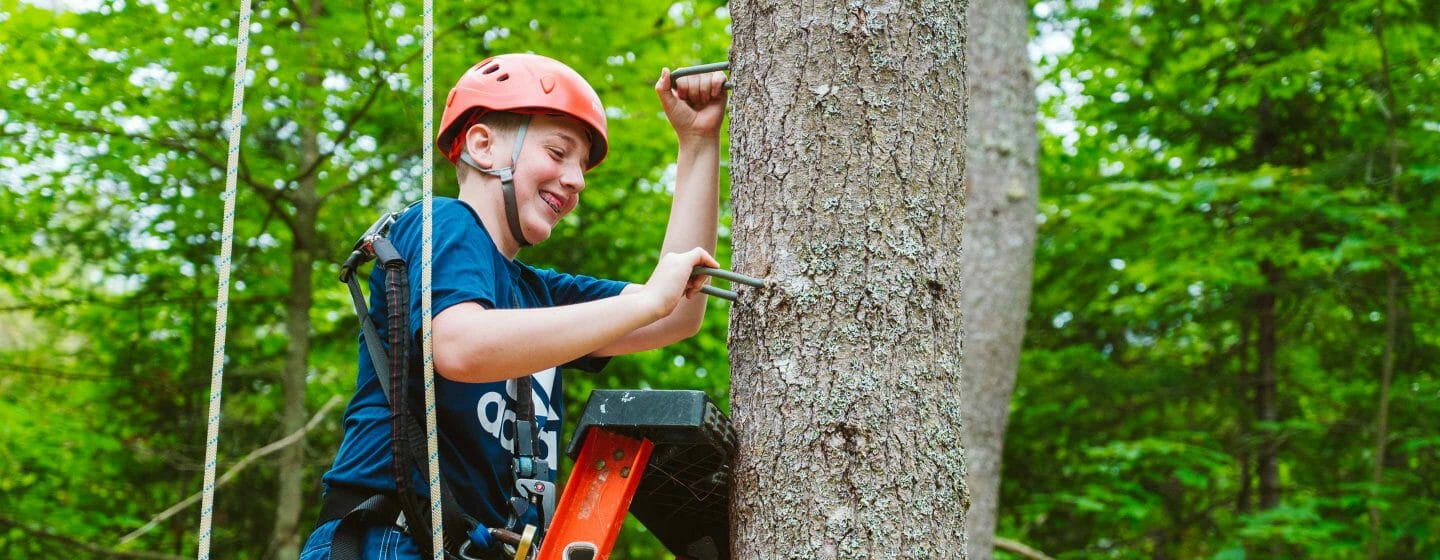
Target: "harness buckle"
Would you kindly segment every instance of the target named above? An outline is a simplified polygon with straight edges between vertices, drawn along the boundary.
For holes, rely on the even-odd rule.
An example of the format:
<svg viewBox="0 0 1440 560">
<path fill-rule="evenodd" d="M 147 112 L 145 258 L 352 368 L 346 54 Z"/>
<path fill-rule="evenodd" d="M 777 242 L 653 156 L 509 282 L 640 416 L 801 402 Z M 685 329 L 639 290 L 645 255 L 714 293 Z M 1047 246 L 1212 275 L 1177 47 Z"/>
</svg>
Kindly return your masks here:
<svg viewBox="0 0 1440 560">
<path fill-rule="evenodd" d="M 528 505 L 537 510 L 540 526 L 548 528 L 553 518 L 556 498 L 556 490 L 553 483 L 543 480 L 526 478 L 528 479 L 517 479 L 515 485 L 517 491 Z"/>
<path fill-rule="evenodd" d="M 385 212 L 380 217 L 355 243 L 351 254 L 341 268 L 340 282 L 348 282 L 360 265 L 376 258 L 376 254 L 374 246 L 375 241 L 388 235 L 390 228 L 396 221 L 400 212 Z"/>
</svg>

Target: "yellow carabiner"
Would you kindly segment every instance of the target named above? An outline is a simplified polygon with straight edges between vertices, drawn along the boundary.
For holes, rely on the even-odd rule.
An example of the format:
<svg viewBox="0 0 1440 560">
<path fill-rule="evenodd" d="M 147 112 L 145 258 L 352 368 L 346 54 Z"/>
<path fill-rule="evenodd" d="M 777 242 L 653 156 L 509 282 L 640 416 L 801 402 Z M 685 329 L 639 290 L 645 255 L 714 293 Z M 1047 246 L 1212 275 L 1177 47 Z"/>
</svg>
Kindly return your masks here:
<svg viewBox="0 0 1440 560">
<path fill-rule="evenodd" d="M 514 560 L 528 560 L 529 556 L 529 552 L 532 546 L 537 530 L 534 525 L 526 525 L 524 529 L 521 537 L 517 545 Z"/>
</svg>

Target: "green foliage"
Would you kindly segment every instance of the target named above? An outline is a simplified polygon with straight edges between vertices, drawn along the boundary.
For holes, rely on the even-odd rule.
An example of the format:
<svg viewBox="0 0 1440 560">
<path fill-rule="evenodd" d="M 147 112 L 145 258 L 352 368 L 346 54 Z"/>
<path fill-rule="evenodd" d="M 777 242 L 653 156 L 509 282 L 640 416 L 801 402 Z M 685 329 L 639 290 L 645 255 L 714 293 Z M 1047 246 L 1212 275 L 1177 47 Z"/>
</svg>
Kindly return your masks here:
<svg viewBox="0 0 1440 560">
<path fill-rule="evenodd" d="M 1417 558 L 1439 555 L 1434 485 L 1422 474 L 1440 459 L 1433 437 L 1440 408 L 1440 372 L 1436 368 L 1436 252 L 1440 231 L 1434 169 L 1440 108 L 1432 92 L 1440 81 L 1440 13 L 1427 3 L 1390 2 L 1381 21 L 1376 3 L 1275 2 L 1042 2 L 1036 6 L 1041 43 L 1070 36 L 1074 50 L 1045 55 L 1042 91 L 1042 212 L 1031 317 L 1006 447 L 1000 531 L 1060 557 L 1359 558 L 1370 541 L 1368 507 L 1380 508 L 1382 557 Z M 1370 484 L 1385 328 L 1387 280 L 1393 269 L 1400 279 L 1395 363 L 1383 481 Z M 1260 422 L 1256 402 L 1259 297 L 1276 297 L 1277 421 Z M 1278 442 L 1280 504 L 1270 510 L 1259 507 L 1256 459 L 1269 439 Z M 1392 144 L 1400 169 L 1388 171 Z"/>
</svg>

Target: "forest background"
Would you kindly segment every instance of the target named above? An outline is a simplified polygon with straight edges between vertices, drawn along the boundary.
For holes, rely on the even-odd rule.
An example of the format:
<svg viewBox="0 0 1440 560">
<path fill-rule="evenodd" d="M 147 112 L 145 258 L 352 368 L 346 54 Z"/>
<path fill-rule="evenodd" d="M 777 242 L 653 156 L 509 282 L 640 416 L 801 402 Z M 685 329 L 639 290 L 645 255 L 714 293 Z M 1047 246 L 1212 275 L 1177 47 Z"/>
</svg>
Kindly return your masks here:
<svg viewBox="0 0 1440 560">
<path fill-rule="evenodd" d="M 1175 1 L 1034 2 L 1030 59 L 1038 82 L 1041 192 L 1033 295 L 1006 443 L 998 533 L 1060 558 L 1440 558 L 1440 195 L 1440 5 L 1427 1 Z M 108 548 L 144 558 L 193 555 L 199 507 L 184 510 L 134 539 L 122 538 L 200 488 L 228 107 L 235 46 L 233 6 L 200 0 L 80 0 L 62 3 L 0 1 L 0 402 L 0 558 L 101 557 Z M 259 2 L 253 19 L 220 468 L 316 420 L 299 452 L 257 460 L 218 492 L 215 547 L 238 559 L 268 557 L 286 476 L 304 486 L 299 531 L 307 531 L 320 502 L 318 481 L 339 442 L 340 406 L 353 388 L 356 328 L 344 290 L 332 275 L 354 239 L 379 213 L 419 197 L 419 8 L 398 2 Z M 437 90 L 488 53 L 535 51 L 562 58 L 592 80 L 609 107 L 613 156 L 590 176 L 582 205 L 551 241 L 525 254 L 531 264 L 635 281 L 646 278 L 663 234 L 676 147 L 650 87 L 661 68 L 724 60 L 730 43 L 723 1 L 591 3 L 517 2 L 437 6 Z M 668 349 L 618 359 L 600 376 L 570 378 L 570 418 L 593 387 L 696 388 L 728 405 L 725 302 L 715 302 L 700 335 Z M 616 557 L 658 558 L 658 545 L 630 524 Z M 437 174 L 437 194 L 454 193 L 444 165 Z M 284 404 L 299 379 L 303 408 Z M 727 259 L 726 208 L 722 208 L 721 263 Z"/>
</svg>

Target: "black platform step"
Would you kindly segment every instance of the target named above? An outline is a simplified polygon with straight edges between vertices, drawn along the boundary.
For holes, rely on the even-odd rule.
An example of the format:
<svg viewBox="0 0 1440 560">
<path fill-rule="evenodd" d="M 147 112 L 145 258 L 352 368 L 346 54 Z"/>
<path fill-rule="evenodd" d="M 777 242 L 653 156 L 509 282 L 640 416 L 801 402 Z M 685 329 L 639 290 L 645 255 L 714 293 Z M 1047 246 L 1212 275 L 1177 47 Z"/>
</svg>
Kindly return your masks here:
<svg viewBox="0 0 1440 560">
<path fill-rule="evenodd" d="M 628 437 L 649 439 L 655 446 L 629 511 L 648 528 L 673 554 L 697 560 L 729 560 L 728 485 L 736 438 L 728 419 L 703 392 L 670 390 L 595 390 L 591 395 L 566 453 L 577 458 L 587 429 L 595 425 Z"/>
</svg>

